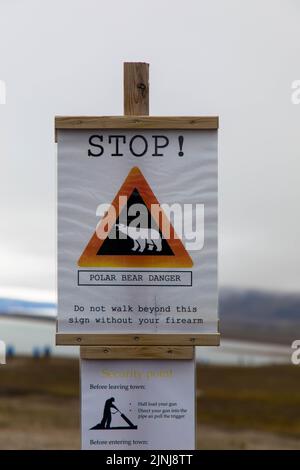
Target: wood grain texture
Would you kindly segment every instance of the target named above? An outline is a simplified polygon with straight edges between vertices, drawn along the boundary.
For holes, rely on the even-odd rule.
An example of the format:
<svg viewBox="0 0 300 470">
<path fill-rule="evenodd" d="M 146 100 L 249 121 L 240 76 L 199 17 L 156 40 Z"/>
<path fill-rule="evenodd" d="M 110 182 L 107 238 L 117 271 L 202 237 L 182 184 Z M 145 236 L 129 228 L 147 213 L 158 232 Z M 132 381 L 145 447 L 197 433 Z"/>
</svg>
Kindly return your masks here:
<svg viewBox="0 0 300 470">
<path fill-rule="evenodd" d="M 183 117 L 149 116 L 149 65 L 144 63 L 124 63 L 124 116 L 59 116 L 55 118 L 55 127 L 56 131 L 63 129 L 91 130 L 96 129 L 145 129 L 212 130 L 218 129 L 218 117 L 188 116 Z M 102 334 L 56 334 L 56 345 L 69 345 L 94 346 L 93 354 L 104 354 L 106 358 L 118 358 L 113 354 L 122 356 L 122 358 L 137 357 L 134 352 L 146 355 L 155 353 L 156 357 L 165 358 L 164 355 L 174 355 L 185 354 L 187 349 L 194 350 L 194 346 L 219 346 L 220 334 L 210 334 L 192 335 L 182 334 L 178 335 L 172 334 L 126 334 L 122 335 Z M 121 347 L 129 346 L 126 351 Z"/>
<path fill-rule="evenodd" d="M 138 62 L 132 63 L 124 63 L 123 77 L 124 81 L 124 115 L 149 115 L 149 64 Z"/>
<path fill-rule="evenodd" d="M 149 360 L 154 359 L 164 359 L 177 360 L 181 359 L 186 360 L 192 360 L 194 357 L 194 346 L 119 346 L 84 346 L 80 348 L 80 355 L 81 359 L 116 359 L 120 360 L 137 359 Z"/>
<path fill-rule="evenodd" d="M 218 346 L 220 343 L 220 334 L 200 334 L 196 335 L 178 334 L 80 334 L 66 334 L 58 333 L 56 336 L 56 344 L 59 345 L 95 346 L 104 346 L 108 345 L 113 346 L 133 346 L 137 345 L 150 346 Z"/>
<path fill-rule="evenodd" d="M 169 129 L 188 130 L 201 130 L 218 129 L 219 121 L 218 116 L 143 116 L 134 115 L 130 116 L 55 116 L 55 126 L 56 130 L 63 129 L 80 129 L 84 130 L 103 129 L 142 129 L 165 130 Z"/>
</svg>

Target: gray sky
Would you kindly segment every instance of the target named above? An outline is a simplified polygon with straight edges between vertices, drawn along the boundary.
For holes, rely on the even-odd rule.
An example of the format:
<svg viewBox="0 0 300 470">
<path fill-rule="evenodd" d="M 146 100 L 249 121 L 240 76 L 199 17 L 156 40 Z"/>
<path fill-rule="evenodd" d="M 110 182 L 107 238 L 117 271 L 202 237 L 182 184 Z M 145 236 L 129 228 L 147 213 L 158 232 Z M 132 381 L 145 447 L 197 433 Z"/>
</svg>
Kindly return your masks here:
<svg viewBox="0 0 300 470">
<path fill-rule="evenodd" d="M 300 78 L 300 5 L 298 0 L 154 0 L 150 2 L 145 0 L 0 0 L 0 79 L 5 80 L 7 89 L 7 105 L 0 105 L 1 198 L 0 263 L 0 293 L 20 293 L 27 289 L 53 294 L 55 290 L 55 169 L 54 115 L 108 115 L 122 114 L 122 62 L 127 61 L 146 61 L 150 63 L 150 113 L 154 115 L 220 115 L 219 148 L 219 285 L 291 291 L 298 290 L 300 277 L 299 218 L 300 184 L 300 105 L 291 104 L 291 82 Z"/>
</svg>

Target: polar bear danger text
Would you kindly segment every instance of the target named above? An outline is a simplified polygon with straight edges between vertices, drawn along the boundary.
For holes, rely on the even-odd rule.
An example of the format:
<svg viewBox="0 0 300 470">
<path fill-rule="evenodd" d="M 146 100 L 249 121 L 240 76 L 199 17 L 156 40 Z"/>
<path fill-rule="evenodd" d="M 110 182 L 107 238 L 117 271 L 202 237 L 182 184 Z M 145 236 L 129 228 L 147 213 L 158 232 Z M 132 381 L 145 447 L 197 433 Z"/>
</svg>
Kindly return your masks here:
<svg viewBox="0 0 300 470">
<path fill-rule="evenodd" d="M 157 286 L 165 286 L 169 285 L 174 286 L 192 286 L 192 271 L 111 271 L 89 270 L 78 270 L 78 286 L 91 285 L 91 286 L 108 285 L 125 285 L 148 286 L 156 285 Z"/>
</svg>

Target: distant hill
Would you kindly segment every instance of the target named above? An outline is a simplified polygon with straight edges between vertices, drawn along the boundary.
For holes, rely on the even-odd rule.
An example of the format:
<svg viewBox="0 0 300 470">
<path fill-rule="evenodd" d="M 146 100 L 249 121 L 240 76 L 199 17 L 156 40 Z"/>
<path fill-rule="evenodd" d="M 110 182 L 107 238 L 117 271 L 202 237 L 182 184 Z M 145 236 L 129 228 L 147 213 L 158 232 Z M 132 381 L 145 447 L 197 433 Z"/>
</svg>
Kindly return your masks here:
<svg viewBox="0 0 300 470">
<path fill-rule="evenodd" d="M 223 337 L 248 340 L 279 343 L 289 345 L 296 339 L 300 339 L 300 295 L 294 294 L 284 294 L 252 290 L 247 290 L 221 289 L 219 298 L 220 328 Z"/>
<path fill-rule="evenodd" d="M 19 299 L 7 298 L 0 298 L 0 316 L 8 316 L 22 318 L 29 318 L 33 319 L 38 318 L 51 320 L 55 320 L 57 311 L 57 307 L 55 303 L 49 302 L 35 301 Z"/>
<path fill-rule="evenodd" d="M 0 298 L 0 312 L 5 312 L 3 313 L 18 311 L 23 310 L 56 309 L 56 304 L 51 302 L 32 301 L 28 300 L 17 299 L 7 298 Z"/>
</svg>

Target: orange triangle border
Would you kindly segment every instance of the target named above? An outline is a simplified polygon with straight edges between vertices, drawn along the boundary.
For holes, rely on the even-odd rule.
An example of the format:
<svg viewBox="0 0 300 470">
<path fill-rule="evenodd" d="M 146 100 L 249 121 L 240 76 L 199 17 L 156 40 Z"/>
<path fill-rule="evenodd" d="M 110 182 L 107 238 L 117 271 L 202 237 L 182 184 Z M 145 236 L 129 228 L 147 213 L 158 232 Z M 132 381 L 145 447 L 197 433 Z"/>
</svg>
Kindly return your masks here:
<svg viewBox="0 0 300 470">
<path fill-rule="evenodd" d="M 163 227 L 169 226 L 170 236 L 166 240 L 175 255 L 170 256 L 168 255 L 153 256 L 149 255 L 97 255 L 98 252 L 105 240 L 98 237 L 95 231 L 90 240 L 84 249 L 78 261 L 78 267 L 105 267 L 124 268 L 128 267 L 151 268 L 189 268 L 193 266 L 193 262 L 179 237 L 177 236 L 173 227 L 163 211 L 160 212 L 161 216 L 157 219 L 156 214 L 151 213 L 151 205 L 159 203 L 153 192 L 142 173 L 138 167 L 133 167 L 130 171 L 114 199 L 108 212 L 110 222 L 107 231 L 108 234 L 119 216 L 123 206 L 119 204 L 119 196 L 125 196 L 129 197 L 135 188 L 138 190 L 145 204 L 151 215 L 157 224 L 163 236 Z M 102 220 L 100 223 L 99 229 L 103 228 L 102 224 L 108 224 Z"/>
</svg>

